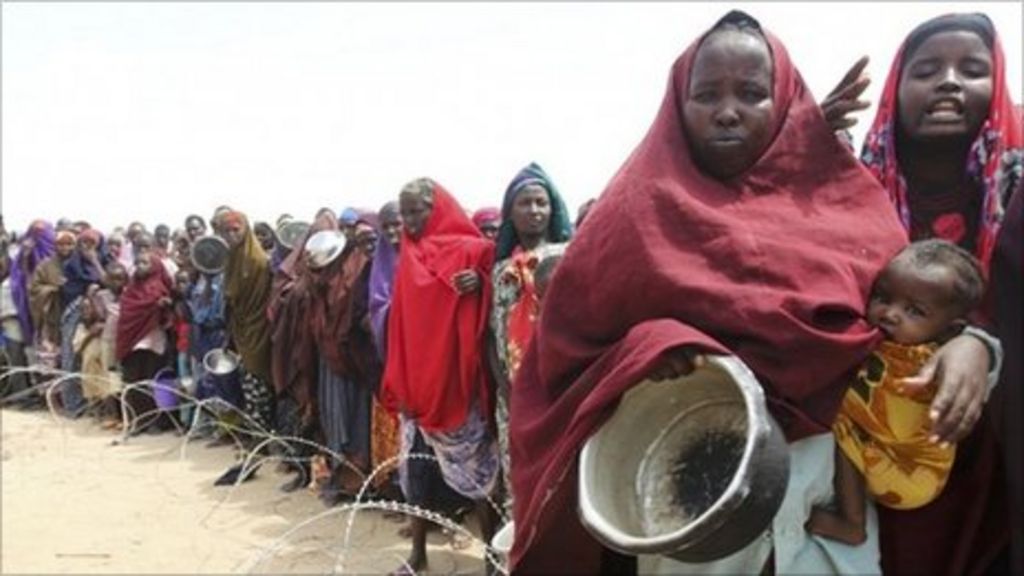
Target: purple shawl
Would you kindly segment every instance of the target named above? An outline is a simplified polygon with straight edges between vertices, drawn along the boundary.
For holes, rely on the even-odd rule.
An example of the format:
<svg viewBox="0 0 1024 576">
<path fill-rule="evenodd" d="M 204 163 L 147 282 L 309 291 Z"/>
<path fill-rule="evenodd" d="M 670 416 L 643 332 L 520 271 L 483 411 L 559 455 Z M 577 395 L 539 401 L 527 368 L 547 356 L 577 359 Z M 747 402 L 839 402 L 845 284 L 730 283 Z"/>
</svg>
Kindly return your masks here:
<svg viewBox="0 0 1024 576">
<path fill-rule="evenodd" d="M 382 234 L 378 240 L 371 266 L 369 285 L 369 310 L 374 340 L 378 353 L 383 360 L 386 356 L 386 344 L 387 340 L 386 329 L 392 294 L 395 271 L 398 260 L 398 253 Z"/>
<path fill-rule="evenodd" d="M 20 265 L 22 257 L 23 248 L 19 248 L 12 266 L 10 281 L 13 300 L 16 308 L 24 342 L 30 344 L 34 342 L 34 332 L 32 323 L 28 293 L 28 284 L 37 266 L 55 253 L 55 232 L 53 227 L 49 222 L 38 220 L 32 223 L 25 234 L 26 238 L 33 238 L 34 244 L 31 253 L 25 255 L 27 259 L 25 269 Z"/>
</svg>

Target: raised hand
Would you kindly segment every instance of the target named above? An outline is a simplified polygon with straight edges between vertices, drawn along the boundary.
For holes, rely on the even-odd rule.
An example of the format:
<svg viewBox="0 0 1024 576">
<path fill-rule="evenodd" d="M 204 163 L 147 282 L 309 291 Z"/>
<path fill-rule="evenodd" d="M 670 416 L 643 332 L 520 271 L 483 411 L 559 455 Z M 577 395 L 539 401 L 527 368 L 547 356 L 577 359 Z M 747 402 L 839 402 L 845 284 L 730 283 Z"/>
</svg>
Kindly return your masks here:
<svg viewBox="0 0 1024 576">
<path fill-rule="evenodd" d="M 869 101 L 859 99 L 870 83 L 870 79 L 865 70 L 869 60 L 867 56 L 862 56 L 848 71 L 839 83 L 820 104 L 823 113 L 832 130 L 836 132 L 850 128 L 857 124 L 857 119 L 849 116 L 849 114 L 866 109 L 871 105 Z"/>
</svg>

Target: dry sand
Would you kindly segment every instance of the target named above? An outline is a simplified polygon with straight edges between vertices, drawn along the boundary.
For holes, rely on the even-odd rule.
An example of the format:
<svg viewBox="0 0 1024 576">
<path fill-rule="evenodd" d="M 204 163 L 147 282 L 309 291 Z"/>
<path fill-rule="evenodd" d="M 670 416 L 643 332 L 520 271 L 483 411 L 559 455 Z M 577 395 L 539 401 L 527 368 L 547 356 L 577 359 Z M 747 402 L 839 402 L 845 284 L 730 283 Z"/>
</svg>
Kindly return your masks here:
<svg viewBox="0 0 1024 576">
<path fill-rule="evenodd" d="M 276 488 L 292 477 L 278 473 L 274 464 L 263 466 L 255 479 L 235 488 L 213 487 L 213 481 L 236 460 L 231 447 L 208 448 L 203 440 L 187 443 L 172 434 L 138 436 L 116 446 L 119 435 L 103 430 L 89 420 L 70 421 L 53 417 L 47 412 L 23 412 L 5 408 L 0 414 L 2 421 L 2 546 L 0 550 L 0 571 L 5 574 L 72 573 L 134 574 L 331 573 L 341 549 L 348 513 L 335 513 L 294 533 L 279 551 L 255 567 L 256 560 L 291 529 L 327 510 L 307 489 L 285 495 Z M 345 573 L 384 573 L 396 567 L 409 552 L 409 541 L 397 535 L 402 524 L 384 518 L 379 511 L 363 511 L 356 517 Z M 430 535 L 430 574 L 483 573 L 482 547 L 474 541 L 464 550 L 438 531 Z M 464 546 L 470 541 L 457 539 Z"/>
</svg>

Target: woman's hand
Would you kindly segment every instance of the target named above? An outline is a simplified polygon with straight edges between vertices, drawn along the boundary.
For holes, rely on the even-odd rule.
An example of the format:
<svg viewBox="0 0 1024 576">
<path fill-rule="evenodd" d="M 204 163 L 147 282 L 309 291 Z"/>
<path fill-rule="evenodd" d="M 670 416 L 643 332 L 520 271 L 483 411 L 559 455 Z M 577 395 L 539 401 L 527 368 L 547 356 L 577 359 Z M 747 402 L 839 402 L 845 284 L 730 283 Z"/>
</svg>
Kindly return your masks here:
<svg viewBox="0 0 1024 576">
<path fill-rule="evenodd" d="M 870 102 L 866 100 L 858 100 L 870 83 L 870 78 L 864 71 L 869 60 L 867 56 L 862 56 L 845 75 L 840 82 L 820 104 L 824 117 L 833 131 L 837 132 L 851 128 L 857 123 L 857 119 L 846 116 L 850 113 L 866 109 L 870 106 Z"/>
<path fill-rule="evenodd" d="M 674 348 L 665 352 L 659 359 L 648 378 L 654 381 L 661 381 L 686 376 L 690 374 L 696 369 L 703 366 L 705 362 L 705 358 L 692 348 Z"/>
<path fill-rule="evenodd" d="M 458 272 L 452 276 L 451 280 L 454 287 L 459 294 L 467 294 L 479 290 L 480 286 L 480 278 L 476 271 L 471 269 L 467 269 Z"/>
<path fill-rule="evenodd" d="M 934 382 L 939 390 L 931 404 L 929 415 L 932 421 L 931 442 L 955 443 L 964 438 L 971 430 L 980 417 L 985 402 L 989 367 L 989 353 L 985 345 L 978 339 L 969 335 L 960 335 L 943 345 L 914 377 L 904 379 L 902 383 L 909 388 L 922 388 Z"/>
</svg>

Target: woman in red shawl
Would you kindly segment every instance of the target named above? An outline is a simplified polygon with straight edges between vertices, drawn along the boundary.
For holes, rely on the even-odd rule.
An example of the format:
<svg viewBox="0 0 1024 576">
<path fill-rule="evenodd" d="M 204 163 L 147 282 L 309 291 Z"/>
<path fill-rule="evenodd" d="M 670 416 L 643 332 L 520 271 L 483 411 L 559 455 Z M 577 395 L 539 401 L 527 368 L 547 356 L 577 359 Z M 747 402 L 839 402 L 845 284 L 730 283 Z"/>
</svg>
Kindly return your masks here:
<svg viewBox="0 0 1024 576">
<path fill-rule="evenodd" d="M 439 185 L 428 179 L 418 179 L 403 187 L 399 199 L 404 228 L 387 329 L 387 355 L 380 400 L 391 412 L 400 412 L 412 425 L 417 437 L 412 452 L 435 452 L 445 486 L 478 503 L 477 509 L 484 537 L 489 540 L 493 524 L 485 499 L 492 494 L 499 467 L 497 447 L 488 423 L 491 405 L 484 350 L 491 293 L 489 279 L 494 261 L 494 243 L 482 236 L 453 197 Z M 426 567 L 426 520 L 412 519 L 413 550 L 407 564 L 415 571 Z M 421 476 L 410 471 L 411 492 L 406 497 L 413 504 L 430 507 L 437 506 L 438 491 L 420 484 Z"/>
<path fill-rule="evenodd" d="M 155 377 L 158 371 L 166 365 L 165 359 L 168 343 L 166 329 L 170 316 L 172 282 L 159 257 L 152 251 L 144 250 L 136 256 L 132 278 L 121 296 L 117 328 L 115 356 L 122 366 L 122 380 L 127 384 L 144 382 Z M 156 408 L 152 396 L 138 389 L 130 389 L 124 394 L 131 411 L 129 416 L 143 419 L 133 427 L 135 432 L 140 432 L 156 422 L 148 431 L 168 430 L 173 425 L 166 414 L 158 418 L 152 415 Z"/>
<path fill-rule="evenodd" d="M 906 39 L 890 70 L 874 124 L 867 134 L 862 159 L 883 186 L 912 240 L 936 237 L 951 241 L 974 253 L 988 270 L 1007 199 L 1021 178 L 1023 137 L 1020 115 L 1011 101 L 1005 78 L 1005 59 L 992 22 L 983 14 L 961 14 L 938 17 L 919 25 Z M 988 365 L 986 352 L 975 341 L 975 359 L 949 366 L 957 373 L 943 375 L 958 384 L 936 398 L 932 409 L 945 415 L 960 410 L 964 417 L 955 423 L 940 417 L 934 431 L 940 441 L 960 442 L 956 463 L 942 495 L 926 507 L 905 511 L 879 508 L 883 570 L 895 573 L 976 573 L 986 570 L 1007 541 L 1007 519 L 1020 524 L 1020 510 L 1008 513 L 996 438 L 987 414 L 982 411 L 987 386 L 977 367 Z M 1004 381 L 1001 387 L 1021 385 L 1019 381 Z"/>
<path fill-rule="evenodd" d="M 760 573 L 772 557 L 775 572 L 878 572 L 875 528 L 864 545 L 854 548 L 807 536 L 803 527 L 812 506 L 830 499 L 834 442 L 829 430 L 852 372 L 880 339 L 862 316 L 875 274 L 907 240 L 880 186 L 836 138 L 780 42 L 745 14 L 733 12 L 687 49 L 675 63 L 663 102 L 651 129 L 603 193 L 567 251 L 546 296 L 541 319 L 513 387 L 510 431 L 516 531 L 511 560 L 515 573 L 594 573 L 602 570 L 602 548 L 581 526 L 576 516 L 576 457 L 584 442 L 611 415 L 622 395 L 645 377 L 661 378 L 692 371 L 695 353 L 735 354 L 753 370 L 766 392 L 768 407 L 790 443 L 791 473 L 787 493 L 769 531 L 742 550 L 710 566 L 674 563 L 663 558 L 641 557 L 644 572 L 668 567 L 673 572 Z M 939 355 L 944 366 L 963 355 L 964 341 L 953 341 Z"/>
</svg>

